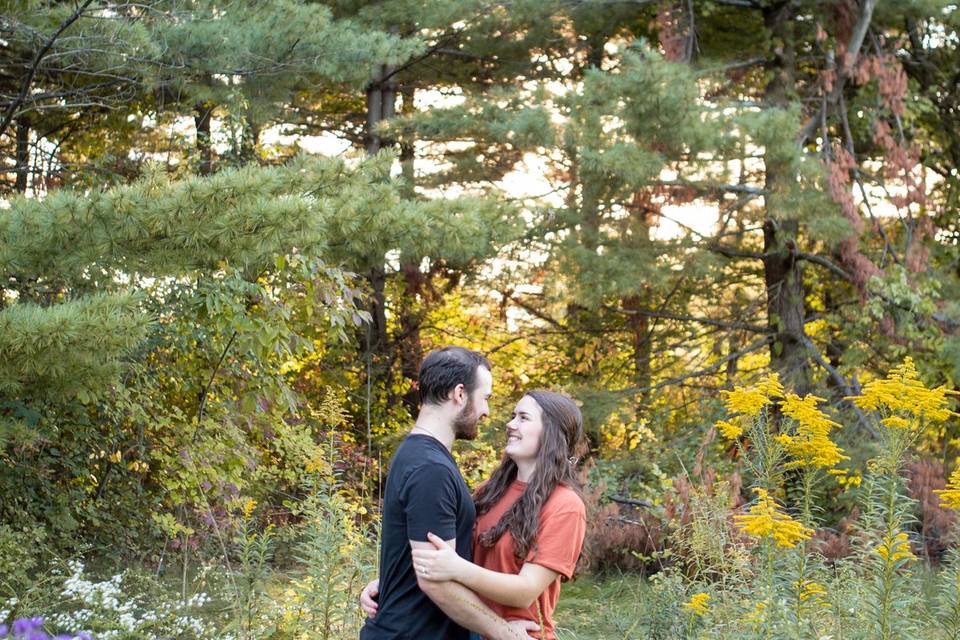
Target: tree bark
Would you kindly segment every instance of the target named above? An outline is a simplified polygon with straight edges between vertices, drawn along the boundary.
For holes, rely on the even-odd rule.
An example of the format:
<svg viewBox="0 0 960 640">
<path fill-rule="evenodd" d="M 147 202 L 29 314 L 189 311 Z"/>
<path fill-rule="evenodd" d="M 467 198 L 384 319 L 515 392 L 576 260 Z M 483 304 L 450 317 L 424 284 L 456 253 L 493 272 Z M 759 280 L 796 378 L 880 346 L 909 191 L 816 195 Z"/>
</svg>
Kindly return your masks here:
<svg viewBox="0 0 960 640">
<path fill-rule="evenodd" d="M 646 389 L 651 386 L 651 358 L 650 321 L 649 316 L 638 313 L 630 313 L 627 317 L 626 323 L 631 342 L 634 371 L 634 384 L 637 388 Z M 622 301 L 623 308 L 628 311 L 638 311 L 644 308 L 645 304 L 649 304 L 649 296 L 638 294 L 625 297 Z M 648 393 L 643 391 L 638 409 L 642 411 Z"/>
<path fill-rule="evenodd" d="M 371 256 L 371 267 L 364 275 L 370 286 L 371 293 L 369 311 L 372 319 L 363 349 L 364 360 L 370 363 L 370 377 L 383 383 L 389 390 L 390 374 L 389 341 L 386 316 L 386 285 L 385 256 Z M 383 80 L 391 75 L 392 68 L 384 64 L 367 87 L 366 148 L 368 156 L 374 156 L 383 148 L 392 144 L 389 140 L 384 139 L 378 130 L 379 124 L 395 115 L 395 90 L 390 80 Z"/>
<path fill-rule="evenodd" d="M 768 154 L 764 157 L 766 172 L 765 196 L 766 218 L 763 225 L 764 239 L 764 275 L 766 288 L 768 325 L 775 337 L 770 347 L 771 368 L 780 374 L 785 385 L 802 395 L 810 391 L 811 377 L 809 358 L 804 342 L 805 299 L 797 243 L 798 221 L 789 218 L 778 202 L 778 194 L 788 190 L 795 177 L 789 165 Z M 785 108 L 789 106 L 795 81 L 796 62 L 793 37 L 794 15 L 793 3 L 788 0 L 772 4 L 764 10 L 764 21 L 771 34 L 772 53 L 768 69 L 772 77 L 765 89 L 765 102 L 771 108 Z"/>
<path fill-rule="evenodd" d="M 211 174 L 213 170 L 213 164 L 211 138 L 211 117 L 214 106 L 211 102 L 202 102 L 195 105 L 195 113 L 194 117 L 196 129 L 196 144 L 200 160 L 198 169 L 200 176 L 206 176 Z"/>
<path fill-rule="evenodd" d="M 401 371 L 406 387 L 402 395 L 402 401 L 412 416 L 416 414 L 418 407 L 418 394 L 413 383 L 417 382 L 420 365 L 423 357 L 423 348 L 420 331 L 423 315 L 420 307 L 426 302 L 423 298 L 424 292 L 424 275 L 420 269 L 420 261 L 417 256 L 401 256 L 400 268 L 403 279 L 404 289 L 399 316 L 400 331 L 399 354 Z M 404 179 L 405 197 L 411 198 L 415 197 L 415 148 L 413 142 L 405 141 L 400 143 L 400 157 L 401 173 Z M 402 113 L 413 113 L 414 89 L 400 90 Z"/>
<path fill-rule="evenodd" d="M 30 121 L 25 117 L 21 117 L 17 119 L 16 136 L 15 169 L 16 176 L 15 185 L 15 191 L 18 193 L 25 193 L 27 189 L 30 156 L 29 149 Z"/>
</svg>

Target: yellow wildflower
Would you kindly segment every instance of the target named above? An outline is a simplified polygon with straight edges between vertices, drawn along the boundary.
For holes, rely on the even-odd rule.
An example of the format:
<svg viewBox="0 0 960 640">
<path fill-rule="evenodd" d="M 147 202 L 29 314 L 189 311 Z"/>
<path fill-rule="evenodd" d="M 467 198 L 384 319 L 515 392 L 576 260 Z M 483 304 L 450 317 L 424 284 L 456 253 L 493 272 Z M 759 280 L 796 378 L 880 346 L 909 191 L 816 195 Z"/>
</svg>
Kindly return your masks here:
<svg viewBox="0 0 960 640">
<path fill-rule="evenodd" d="M 862 476 L 858 473 L 851 473 L 846 469 L 829 469 L 828 473 L 836 477 L 838 485 L 848 488 L 859 487 L 862 482 Z"/>
<path fill-rule="evenodd" d="M 737 387 L 732 391 L 722 391 L 725 398 L 724 402 L 727 409 L 730 413 L 739 413 L 746 417 L 754 417 L 760 414 L 764 407 L 772 403 L 773 399 L 782 397 L 783 388 L 779 381 L 778 374 L 773 373 L 762 380 L 755 386 L 750 388 Z"/>
<path fill-rule="evenodd" d="M 885 560 L 892 557 L 892 561 L 896 561 L 902 559 L 913 560 L 917 558 L 911 551 L 909 539 L 907 534 L 903 532 L 899 532 L 894 537 L 885 536 L 883 541 L 876 547 L 876 552 Z"/>
<path fill-rule="evenodd" d="M 786 466 L 788 467 L 805 466 L 831 467 L 848 458 L 842 454 L 842 450 L 828 438 L 831 429 L 841 427 L 839 423 L 831 420 L 817 408 L 817 403 L 826 401 L 814 395 L 808 395 L 803 398 L 791 393 L 787 395 L 781 407 L 783 414 L 795 420 L 798 424 L 795 435 L 780 439 L 789 454 L 797 459 Z"/>
<path fill-rule="evenodd" d="M 766 603 L 761 601 L 756 603 L 752 611 L 748 613 L 744 616 L 743 621 L 753 625 L 757 625 L 763 621 L 765 617 Z"/>
<path fill-rule="evenodd" d="M 758 390 L 770 398 L 782 398 L 784 393 L 784 388 L 779 380 L 779 375 L 776 373 L 771 373 L 760 381 L 757 386 Z"/>
<path fill-rule="evenodd" d="M 864 385 L 861 395 L 848 398 L 857 406 L 864 410 L 877 411 L 884 409 L 891 414 L 899 411 L 906 412 L 917 418 L 921 417 L 938 422 L 957 414 L 947 409 L 947 395 L 952 393 L 943 386 L 933 389 L 926 388 L 920 379 L 912 358 L 907 357 L 901 365 L 891 370 L 885 379 L 872 381 Z M 883 424 L 897 428 L 903 428 L 908 421 L 902 420 Z M 918 422 L 911 422 L 911 426 L 916 427 Z"/>
<path fill-rule="evenodd" d="M 894 415 L 880 420 L 881 424 L 889 428 L 902 429 L 909 429 L 913 426 L 911 422 L 899 416 Z"/>
<path fill-rule="evenodd" d="M 742 427 L 727 421 L 718 421 L 717 426 L 724 438 L 730 440 L 734 440 L 738 438 L 742 435 L 743 431 Z"/>
<path fill-rule="evenodd" d="M 696 615 L 701 616 L 706 615 L 709 611 L 709 605 L 710 595 L 704 592 L 700 592 L 692 596 L 690 600 L 682 605 L 684 608 Z"/>
<path fill-rule="evenodd" d="M 960 509 L 960 465 L 952 472 L 944 490 L 934 490 L 934 492 L 940 496 L 940 506 L 952 509 Z"/>
<path fill-rule="evenodd" d="M 756 487 L 755 492 L 758 496 L 758 502 L 750 508 L 749 514 L 735 516 L 735 520 L 741 531 L 757 538 L 770 537 L 780 546 L 791 548 L 801 541 L 809 539 L 813 534 L 813 530 L 794 520 L 787 514 L 777 510 L 779 506 L 766 490 Z"/>
<path fill-rule="evenodd" d="M 826 588 L 822 585 L 814 581 L 806 580 L 795 582 L 794 584 L 799 592 L 799 598 L 802 602 L 811 599 L 816 602 L 821 601 L 823 596 L 827 594 Z"/>
<path fill-rule="evenodd" d="M 252 498 L 247 498 L 242 504 L 241 508 L 244 517 L 249 518 L 257 504 L 256 500 Z"/>
</svg>

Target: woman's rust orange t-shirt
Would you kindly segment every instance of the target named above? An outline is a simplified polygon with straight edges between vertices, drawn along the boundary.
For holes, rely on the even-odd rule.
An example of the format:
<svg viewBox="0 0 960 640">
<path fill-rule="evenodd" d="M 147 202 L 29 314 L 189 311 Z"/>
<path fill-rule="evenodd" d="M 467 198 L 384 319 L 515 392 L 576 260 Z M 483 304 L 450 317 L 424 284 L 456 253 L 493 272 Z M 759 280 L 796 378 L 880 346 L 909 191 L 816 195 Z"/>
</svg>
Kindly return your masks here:
<svg viewBox="0 0 960 640">
<path fill-rule="evenodd" d="M 571 488 L 560 485 L 552 493 L 541 510 L 537 536 L 525 560 L 552 570 L 560 574 L 528 609 L 511 607 L 483 599 L 492 610 L 506 620 L 528 619 L 540 624 L 543 632 L 535 637 L 551 640 L 555 637 L 552 617 L 560 592 L 561 576 L 572 577 L 582 547 L 586 523 L 585 507 L 579 496 Z M 496 572 L 518 574 L 525 561 L 518 561 L 514 554 L 514 540 L 508 530 L 492 547 L 484 547 L 478 543 L 478 534 L 493 527 L 522 494 L 527 484 L 518 480 L 513 482 L 499 502 L 488 512 L 478 516 L 474 529 L 473 546 L 473 563 Z"/>
</svg>

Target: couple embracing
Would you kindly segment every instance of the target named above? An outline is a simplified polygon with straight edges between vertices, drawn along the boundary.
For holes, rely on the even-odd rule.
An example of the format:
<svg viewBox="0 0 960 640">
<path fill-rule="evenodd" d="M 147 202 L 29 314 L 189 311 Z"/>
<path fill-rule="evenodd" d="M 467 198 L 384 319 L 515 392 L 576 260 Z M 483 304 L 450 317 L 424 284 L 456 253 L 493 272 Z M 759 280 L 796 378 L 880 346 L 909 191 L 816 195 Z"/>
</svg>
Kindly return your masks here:
<svg viewBox="0 0 960 640">
<path fill-rule="evenodd" d="M 552 616 L 558 599 L 561 581 L 572 577 L 582 547 L 587 517 L 574 467 L 583 441 L 582 414 L 568 396 L 548 391 L 529 391 L 518 403 L 508 424 L 502 461 L 490 478 L 471 495 L 450 452 L 454 439 L 475 439 L 478 421 L 487 415 L 493 380 L 489 362 L 481 354 L 459 347 L 449 347 L 428 354 L 420 368 L 418 386 L 422 405 L 415 425 L 391 460 L 383 501 L 379 578 L 366 586 L 359 600 L 369 617 L 359 636 L 363 640 L 515 640 L 528 637 L 554 640 Z"/>
</svg>

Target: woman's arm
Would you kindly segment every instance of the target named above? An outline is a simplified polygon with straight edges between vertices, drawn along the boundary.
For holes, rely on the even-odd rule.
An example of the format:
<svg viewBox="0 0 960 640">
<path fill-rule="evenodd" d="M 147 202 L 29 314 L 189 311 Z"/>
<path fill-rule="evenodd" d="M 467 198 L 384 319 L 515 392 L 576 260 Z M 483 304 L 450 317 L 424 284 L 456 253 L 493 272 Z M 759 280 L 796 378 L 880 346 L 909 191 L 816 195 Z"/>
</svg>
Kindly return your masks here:
<svg viewBox="0 0 960 640">
<path fill-rule="evenodd" d="M 418 576 L 435 581 L 454 580 L 487 599 L 512 607 L 523 608 L 529 607 L 536 599 L 559 574 L 551 569 L 529 562 L 523 565 L 519 574 L 500 573 L 486 569 L 470 562 L 456 554 L 456 550 L 431 532 L 428 537 L 435 549 L 413 549 L 413 563 Z"/>
</svg>

